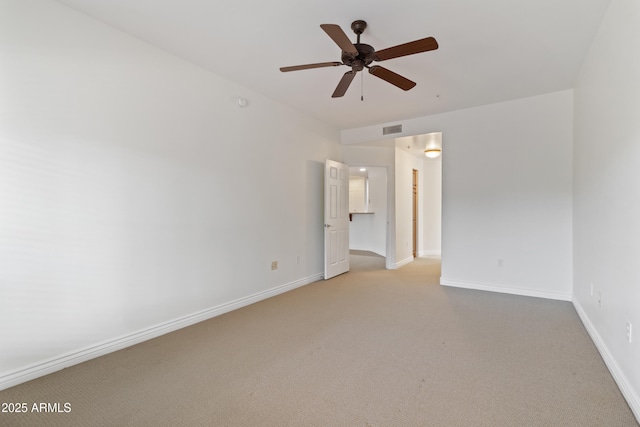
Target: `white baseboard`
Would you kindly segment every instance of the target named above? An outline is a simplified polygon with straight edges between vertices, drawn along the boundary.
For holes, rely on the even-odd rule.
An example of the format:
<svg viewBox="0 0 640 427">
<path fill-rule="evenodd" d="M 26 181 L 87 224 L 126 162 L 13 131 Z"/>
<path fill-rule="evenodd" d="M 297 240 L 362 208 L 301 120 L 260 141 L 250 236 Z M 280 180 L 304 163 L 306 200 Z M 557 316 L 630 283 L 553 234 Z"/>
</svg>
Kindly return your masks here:
<svg viewBox="0 0 640 427">
<path fill-rule="evenodd" d="M 556 300 L 568 301 L 572 301 L 572 294 L 567 294 L 534 290 L 501 286 L 491 284 L 487 284 L 446 279 L 441 277 L 440 284 L 444 286 L 478 290 L 502 293 L 534 297 Z"/>
<path fill-rule="evenodd" d="M 640 398 L 627 379 L 625 375 L 618 365 L 615 359 L 604 342 L 582 307 L 578 302 L 574 300 L 573 305 L 584 326 L 599 352 L 611 374 L 626 400 L 639 423 L 640 423 Z"/>
<path fill-rule="evenodd" d="M 187 315 L 141 330 L 89 346 L 11 371 L 0 374 L 0 391 L 37 378 L 63 369 L 116 351 L 206 320 L 280 294 L 322 279 L 324 274 L 319 273 L 314 275 L 285 284 L 207 309 Z"/>
<path fill-rule="evenodd" d="M 439 251 L 421 251 L 419 255 L 421 257 L 441 257 L 441 251 L 437 250 Z"/>
<path fill-rule="evenodd" d="M 393 264 L 392 263 L 391 269 L 396 269 L 401 267 L 414 261 L 413 255 L 404 259 Z"/>
</svg>

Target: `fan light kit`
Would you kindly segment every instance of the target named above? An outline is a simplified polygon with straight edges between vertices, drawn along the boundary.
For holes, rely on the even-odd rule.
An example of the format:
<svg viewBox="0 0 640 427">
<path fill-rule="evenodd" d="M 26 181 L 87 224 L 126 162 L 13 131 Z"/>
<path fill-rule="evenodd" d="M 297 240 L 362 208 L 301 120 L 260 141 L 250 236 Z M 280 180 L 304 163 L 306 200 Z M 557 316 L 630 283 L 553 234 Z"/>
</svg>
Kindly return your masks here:
<svg viewBox="0 0 640 427">
<path fill-rule="evenodd" d="M 357 73 L 365 68 L 369 69 L 369 73 L 405 91 L 412 89 L 416 83 L 379 65 L 370 65 L 375 61 L 381 61 L 438 49 L 438 43 L 433 37 L 429 37 L 377 51 L 371 45 L 360 43 L 360 36 L 368 26 L 364 20 L 356 20 L 351 24 L 351 28 L 357 36 L 357 42 L 353 45 L 340 26 L 333 24 L 325 24 L 319 25 L 327 34 L 342 50 L 341 61 L 318 63 L 286 67 L 281 67 L 280 71 L 285 72 L 325 67 L 331 67 L 345 65 L 352 68 L 343 75 L 343 76 L 331 97 L 335 98 L 344 96 L 349 86 Z"/>
</svg>

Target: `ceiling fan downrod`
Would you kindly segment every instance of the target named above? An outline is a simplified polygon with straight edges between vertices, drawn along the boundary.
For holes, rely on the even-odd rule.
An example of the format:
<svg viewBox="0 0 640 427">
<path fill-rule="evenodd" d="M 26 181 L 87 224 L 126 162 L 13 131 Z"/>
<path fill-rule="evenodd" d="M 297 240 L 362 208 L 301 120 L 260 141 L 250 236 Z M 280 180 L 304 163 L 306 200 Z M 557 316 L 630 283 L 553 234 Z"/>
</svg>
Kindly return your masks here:
<svg viewBox="0 0 640 427">
<path fill-rule="evenodd" d="M 362 20 L 356 20 L 351 24 L 351 28 L 357 36 L 357 44 L 360 44 L 360 36 L 364 31 L 366 29 L 367 25 L 366 21 Z"/>
</svg>

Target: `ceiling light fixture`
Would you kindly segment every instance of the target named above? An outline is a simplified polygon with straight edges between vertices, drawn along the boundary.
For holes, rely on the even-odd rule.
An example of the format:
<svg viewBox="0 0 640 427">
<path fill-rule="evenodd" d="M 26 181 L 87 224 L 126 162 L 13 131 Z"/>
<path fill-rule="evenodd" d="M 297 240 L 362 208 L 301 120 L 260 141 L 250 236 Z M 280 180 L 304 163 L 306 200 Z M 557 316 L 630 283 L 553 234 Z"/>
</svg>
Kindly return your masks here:
<svg viewBox="0 0 640 427">
<path fill-rule="evenodd" d="M 439 157 L 441 153 L 441 149 L 437 148 L 430 148 L 425 150 L 425 156 L 433 159 Z"/>
</svg>

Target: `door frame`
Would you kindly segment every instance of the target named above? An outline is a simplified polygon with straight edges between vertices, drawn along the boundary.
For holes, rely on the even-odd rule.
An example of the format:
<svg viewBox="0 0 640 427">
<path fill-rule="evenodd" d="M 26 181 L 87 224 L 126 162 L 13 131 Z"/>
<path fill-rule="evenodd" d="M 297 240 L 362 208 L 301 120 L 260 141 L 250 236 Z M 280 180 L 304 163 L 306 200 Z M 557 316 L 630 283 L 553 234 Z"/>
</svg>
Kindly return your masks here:
<svg viewBox="0 0 640 427">
<path fill-rule="evenodd" d="M 419 171 L 416 169 L 412 169 L 412 254 L 415 259 L 418 255 L 418 229 L 419 207 Z"/>
</svg>

